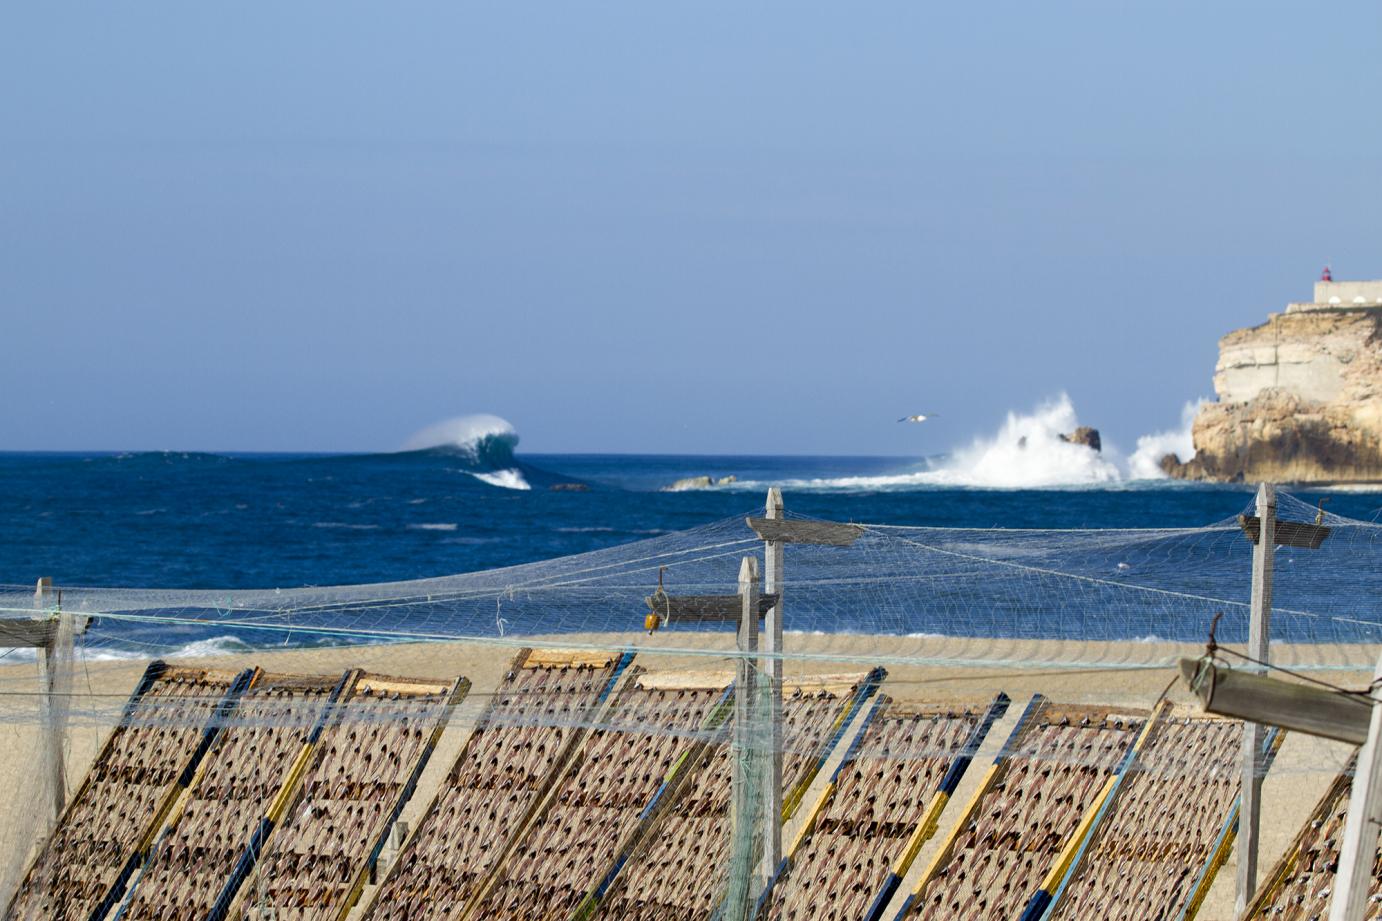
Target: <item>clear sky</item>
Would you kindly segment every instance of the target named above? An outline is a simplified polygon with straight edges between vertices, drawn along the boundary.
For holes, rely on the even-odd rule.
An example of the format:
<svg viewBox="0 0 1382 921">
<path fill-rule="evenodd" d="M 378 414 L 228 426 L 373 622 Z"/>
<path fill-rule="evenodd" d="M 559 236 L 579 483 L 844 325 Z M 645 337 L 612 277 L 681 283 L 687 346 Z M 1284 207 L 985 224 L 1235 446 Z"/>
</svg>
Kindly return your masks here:
<svg viewBox="0 0 1382 921">
<path fill-rule="evenodd" d="M 1127 449 L 1140 432 L 1175 426 L 1182 402 L 1210 392 L 1217 337 L 1304 298 L 1326 259 L 1340 278 L 1382 277 L 1382 6 L 1248 3 L 460 3 L 9 3 L 0 20 L 0 449 L 376 450 L 397 448 L 413 431 L 446 416 L 492 411 L 513 421 L 528 451 L 935 453 L 997 426 L 1004 412 L 1067 390 L 1082 416 Z M 896 426 L 900 414 L 939 410 L 936 424 Z"/>
</svg>

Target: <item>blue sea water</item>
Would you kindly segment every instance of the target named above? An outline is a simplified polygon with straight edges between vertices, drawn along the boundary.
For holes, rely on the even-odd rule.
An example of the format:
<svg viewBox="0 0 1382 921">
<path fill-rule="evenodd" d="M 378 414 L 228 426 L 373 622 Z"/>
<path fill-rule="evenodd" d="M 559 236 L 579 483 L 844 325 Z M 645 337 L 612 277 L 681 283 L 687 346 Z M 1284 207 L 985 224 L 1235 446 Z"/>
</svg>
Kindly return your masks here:
<svg viewBox="0 0 1382 921">
<path fill-rule="evenodd" d="M 49 575 L 62 585 L 180 588 L 261 588 L 377 582 L 468 572 L 579 553 L 761 509 L 765 484 L 782 482 L 790 511 L 823 518 L 895 524 L 1011 528 L 1177 527 L 1207 524 L 1239 513 L 1251 499 L 1249 487 L 1189 485 L 1161 481 L 1053 489 L 975 489 L 914 483 L 911 473 L 927 467 L 925 460 L 881 457 L 553 455 L 510 455 L 502 443 L 477 451 L 430 450 L 370 455 L 277 455 L 177 453 L 89 454 L 0 453 L 0 583 L 21 584 Z M 1377 494 L 1330 493 L 1332 513 L 1372 520 L 1382 504 Z M 739 482 L 730 487 L 679 492 L 660 491 L 673 480 L 694 475 L 735 476 Z"/>
<path fill-rule="evenodd" d="M 0 584 L 23 586 L 44 575 L 70 591 L 79 587 L 171 589 L 272 589 L 377 583 L 478 572 L 622 545 L 761 511 L 767 485 L 782 485 L 788 512 L 833 520 L 965 529 L 1195 528 L 1228 520 L 1251 505 L 1252 487 L 1131 480 L 1091 453 L 1074 457 L 1086 480 L 1054 489 L 965 486 L 974 458 L 517 454 L 508 423 L 488 417 L 426 448 L 381 454 L 0 453 Z M 848 565 L 879 578 L 870 604 L 826 575 L 808 599 L 798 584 L 796 629 L 917 635 L 1128 639 L 1201 637 L 1215 613 L 1229 607 L 1224 636 L 1244 633 L 1250 550 L 1233 529 L 1153 537 L 1048 535 L 945 532 L 954 546 L 935 557 L 915 553 L 819 559 L 824 566 Z M 1371 641 L 1378 633 L 1382 546 L 1377 528 L 1350 528 L 1318 554 L 1280 556 L 1278 634 L 1303 642 Z M 88 648 L 115 655 L 357 641 L 332 633 L 357 622 L 339 607 L 295 614 L 293 627 L 250 623 L 243 612 L 229 619 L 212 609 L 152 611 L 130 621 L 107 616 L 85 637 Z M 390 608 L 396 630 L 455 636 L 503 635 L 498 617 L 531 630 L 609 628 L 609 603 L 551 611 L 551 599 L 510 597 L 501 614 L 484 602 L 453 602 L 442 624 L 431 606 Z M 1053 437 L 1035 452 L 1000 444 L 979 460 L 978 481 L 992 482 L 996 457 L 1013 468 L 998 473 L 1022 482 L 1033 463 L 1065 463 L 1067 449 Z M 1376 492 L 1297 493 L 1306 502 L 1327 498 L 1335 515 L 1371 521 L 1382 513 Z M 676 480 L 696 476 L 735 480 L 707 489 L 666 491 Z M 504 586 L 503 573 L 469 582 Z M 620 604 L 639 608 L 642 585 Z M 1007 567 L 1014 553 L 1039 567 Z M 975 565 L 945 563 L 975 553 Z M 1032 538 L 1048 544 L 1036 560 Z M 1297 521 L 1313 512 L 1292 504 Z"/>
</svg>

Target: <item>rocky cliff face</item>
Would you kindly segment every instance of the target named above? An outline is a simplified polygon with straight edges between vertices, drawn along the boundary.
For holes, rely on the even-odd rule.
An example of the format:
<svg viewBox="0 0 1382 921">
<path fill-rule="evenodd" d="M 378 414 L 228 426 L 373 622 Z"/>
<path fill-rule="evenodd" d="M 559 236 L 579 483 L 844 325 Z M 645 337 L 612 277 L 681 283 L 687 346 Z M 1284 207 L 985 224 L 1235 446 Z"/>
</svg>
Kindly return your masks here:
<svg viewBox="0 0 1382 921">
<path fill-rule="evenodd" d="M 1382 309 L 1376 308 L 1296 311 L 1273 315 L 1264 325 L 1231 333 L 1222 339 L 1214 382 L 1219 402 L 1204 405 L 1193 424 L 1194 459 L 1184 463 L 1171 454 L 1160 463 L 1170 476 L 1196 480 L 1306 483 L 1382 481 Z"/>
</svg>

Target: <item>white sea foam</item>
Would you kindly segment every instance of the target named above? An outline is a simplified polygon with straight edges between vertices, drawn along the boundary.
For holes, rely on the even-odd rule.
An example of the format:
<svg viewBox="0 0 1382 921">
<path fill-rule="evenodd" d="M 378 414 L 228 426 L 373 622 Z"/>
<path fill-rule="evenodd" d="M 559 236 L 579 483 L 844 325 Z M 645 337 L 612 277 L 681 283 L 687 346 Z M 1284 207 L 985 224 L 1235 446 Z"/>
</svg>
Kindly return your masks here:
<svg viewBox="0 0 1382 921">
<path fill-rule="evenodd" d="M 75 653 L 77 658 L 89 662 L 126 660 L 131 659 L 148 658 L 148 650 L 120 650 L 104 648 L 88 649 L 82 648 Z M 7 663 L 32 662 L 37 660 L 37 649 L 31 647 L 0 649 L 0 657 Z"/>
<path fill-rule="evenodd" d="M 1161 458 L 1174 452 L 1183 463 L 1188 461 L 1196 455 L 1192 437 L 1193 422 L 1201 407 L 1209 401 L 1201 399 L 1185 403 L 1182 408 L 1180 429 L 1160 432 L 1139 437 L 1136 448 L 1129 458 L 1129 478 L 1137 480 L 1165 479 L 1167 475 L 1159 466 Z"/>
<path fill-rule="evenodd" d="M 444 522 L 437 523 L 417 523 L 407 525 L 407 528 L 412 530 L 439 531 L 447 532 L 456 531 L 458 527 L 458 523 Z"/>
<path fill-rule="evenodd" d="M 1105 485 L 1121 481 L 1122 475 L 1112 456 L 1114 451 L 1103 454 L 1083 445 L 1063 441 L 1060 435 L 1075 430 L 1080 423 L 1070 398 L 1064 393 L 1028 414 L 1010 412 L 996 434 L 981 438 L 945 457 L 930 462 L 922 469 L 898 474 L 811 479 L 785 484 L 800 488 L 851 490 L 882 490 L 924 487 L 956 487 L 1008 489 Z M 758 484 L 737 484 L 756 488 Z"/>
<path fill-rule="evenodd" d="M 477 479 L 490 485 L 503 488 L 518 490 L 527 490 L 532 489 L 524 477 L 521 471 L 515 468 L 486 472 L 474 472 L 470 474 Z"/>
<path fill-rule="evenodd" d="M 1031 414 L 1009 413 L 1003 425 L 994 436 L 976 439 L 969 447 L 957 451 L 938 468 L 923 474 L 936 484 L 996 488 L 1035 488 L 1113 483 L 1121 479 L 1120 470 L 1110 458 L 1086 446 L 1065 441 L 1060 436 L 1075 430 L 1080 424 L 1072 402 L 1063 392 L 1056 399 L 1041 405 Z"/>
<path fill-rule="evenodd" d="M 1028 489 L 1093 487 L 1104 488 L 1128 481 L 1165 478 L 1157 463 L 1166 453 L 1175 452 L 1185 461 L 1194 455 L 1189 430 L 1203 400 L 1187 403 L 1182 410 L 1182 429 L 1139 437 L 1137 450 L 1124 462 L 1115 445 L 1105 438 L 1102 452 L 1061 438 L 1079 427 L 1080 421 L 1069 395 L 1062 393 L 1028 413 L 1010 412 L 994 435 L 981 437 L 943 457 L 928 460 L 916 469 L 893 474 L 802 479 L 779 484 L 790 488 L 844 491 L 873 491 L 942 488 Z M 755 481 L 739 481 L 728 488 L 757 491 L 765 485 Z"/>
<path fill-rule="evenodd" d="M 206 658 L 230 654 L 240 654 L 253 651 L 253 647 L 240 638 L 230 635 L 224 635 L 191 642 L 175 649 L 160 653 L 164 658 Z M 80 660 L 90 662 L 140 660 L 148 659 L 151 654 L 145 645 L 138 648 L 124 648 L 117 646 L 97 646 L 89 648 L 81 645 L 74 654 Z M 2 651 L 5 662 L 35 661 L 37 651 L 29 647 Z"/>
<path fill-rule="evenodd" d="M 518 434 L 512 424 L 501 417 L 490 414 L 474 414 L 447 419 L 420 430 L 407 440 L 402 449 L 406 451 L 425 450 L 435 448 L 451 448 L 476 453 L 485 439 L 496 437 L 506 440 L 512 445 L 518 442 Z"/>
<path fill-rule="evenodd" d="M 243 653 L 252 651 L 253 647 L 240 638 L 229 635 L 225 635 L 189 643 L 167 654 L 169 658 L 201 658 L 236 653 Z"/>
</svg>

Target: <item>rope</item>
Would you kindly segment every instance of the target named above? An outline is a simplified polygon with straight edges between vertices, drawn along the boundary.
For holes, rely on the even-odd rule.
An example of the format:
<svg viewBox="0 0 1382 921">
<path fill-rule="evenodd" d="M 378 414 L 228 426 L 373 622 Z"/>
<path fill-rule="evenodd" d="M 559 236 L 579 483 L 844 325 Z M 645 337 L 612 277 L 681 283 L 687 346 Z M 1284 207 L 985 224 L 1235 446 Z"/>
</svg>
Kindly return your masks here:
<svg viewBox="0 0 1382 921">
<path fill-rule="evenodd" d="M 1220 653 L 1226 656 L 1231 656 L 1271 671 L 1277 671 L 1351 699 L 1370 707 L 1373 703 L 1372 693 L 1382 682 L 1382 678 L 1374 679 L 1366 692 L 1349 689 L 1305 675 L 1299 672 L 1220 645 L 1217 641 L 1216 631 L 1224 612 L 1216 612 L 1211 622 L 1205 652 L 1205 659 L 1213 662 Z"/>
</svg>

